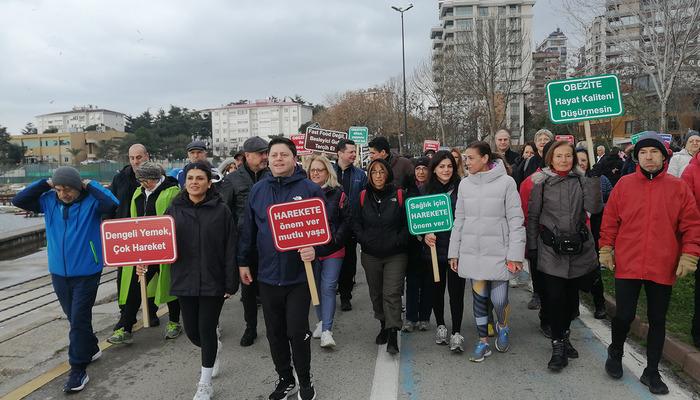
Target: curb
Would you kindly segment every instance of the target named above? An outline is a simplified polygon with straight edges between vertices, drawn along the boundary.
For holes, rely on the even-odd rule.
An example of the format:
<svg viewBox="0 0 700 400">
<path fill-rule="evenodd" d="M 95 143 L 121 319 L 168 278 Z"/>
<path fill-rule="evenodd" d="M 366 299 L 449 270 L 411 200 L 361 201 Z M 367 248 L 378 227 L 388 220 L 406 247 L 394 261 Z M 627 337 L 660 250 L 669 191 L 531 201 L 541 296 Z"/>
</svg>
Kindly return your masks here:
<svg viewBox="0 0 700 400">
<path fill-rule="evenodd" d="M 696 382 L 700 382 L 700 351 L 694 347 L 670 336 L 667 333 L 664 344 L 662 357 L 666 360 L 682 368 L 683 372 L 694 379 Z M 647 323 L 641 321 L 639 317 L 635 317 L 630 330 L 632 335 L 639 339 L 645 340 L 649 327 Z M 614 298 L 607 293 L 604 294 L 608 316 L 614 316 L 616 312 L 616 304 Z"/>
</svg>

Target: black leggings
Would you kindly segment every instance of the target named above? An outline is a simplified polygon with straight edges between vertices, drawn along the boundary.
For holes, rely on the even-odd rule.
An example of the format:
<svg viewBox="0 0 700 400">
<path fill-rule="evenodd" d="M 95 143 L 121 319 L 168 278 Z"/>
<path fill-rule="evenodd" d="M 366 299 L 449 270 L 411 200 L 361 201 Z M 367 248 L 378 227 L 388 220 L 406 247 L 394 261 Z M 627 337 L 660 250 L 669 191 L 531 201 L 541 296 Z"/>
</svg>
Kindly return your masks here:
<svg viewBox="0 0 700 400">
<path fill-rule="evenodd" d="M 224 296 L 179 296 L 185 332 L 192 343 L 201 349 L 202 367 L 208 368 L 212 368 L 216 359 L 218 347 L 216 329 L 224 300 Z"/>
<path fill-rule="evenodd" d="M 669 305 L 673 286 L 660 284 L 647 280 L 615 279 L 616 314 L 612 321 L 612 347 L 622 350 L 631 325 L 636 316 L 637 305 L 641 287 L 644 286 L 647 299 L 647 314 L 649 325 L 647 337 L 647 368 L 652 371 L 657 370 L 662 353 L 665 339 L 665 331 L 666 315 Z"/>
<path fill-rule="evenodd" d="M 538 295 L 541 301 L 539 316 L 540 320 L 540 325 L 543 326 L 549 325 L 549 313 L 547 306 L 545 290 L 544 273 L 538 270 L 537 252 L 533 252 L 533 257 L 528 257 L 531 278 L 533 285 L 533 292 Z"/>
<path fill-rule="evenodd" d="M 548 313 L 547 318 L 550 324 L 552 334 L 551 336 L 552 340 L 560 340 L 565 336 L 565 332 L 569 330 L 572 319 L 579 307 L 579 291 L 581 278 L 566 279 L 543 273 L 542 274 L 542 280 L 545 297 L 543 303 L 546 307 Z"/>
<path fill-rule="evenodd" d="M 445 289 L 447 289 L 449 296 L 450 307 L 452 322 L 452 334 L 457 333 L 461 331 L 461 326 L 463 317 L 465 289 L 466 280 L 453 271 L 446 262 L 438 262 L 438 268 L 440 275 L 440 282 L 436 282 L 433 301 L 433 309 L 437 325 L 445 325 L 444 314 L 444 303 Z"/>
<path fill-rule="evenodd" d="M 132 332 L 133 325 L 137 322 L 136 316 L 138 311 L 141 306 L 141 299 L 140 284 L 137 276 L 134 271 L 132 276 L 126 301 L 124 305 L 120 306 L 120 318 L 113 330 L 123 328 L 127 332 Z M 179 323 L 180 310 L 179 301 L 176 299 L 167 303 L 169 312 L 169 321 Z M 155 303 L 153 297 L 149 297 L 147 301 L 149 312 L 149 316 L 151 320 L 157 318 L 158 307 Z M 149 266 L 146 273 L 147 282 L 150 282 L 151 280 L 159 270 L 159 266 Z"/>
</svg>

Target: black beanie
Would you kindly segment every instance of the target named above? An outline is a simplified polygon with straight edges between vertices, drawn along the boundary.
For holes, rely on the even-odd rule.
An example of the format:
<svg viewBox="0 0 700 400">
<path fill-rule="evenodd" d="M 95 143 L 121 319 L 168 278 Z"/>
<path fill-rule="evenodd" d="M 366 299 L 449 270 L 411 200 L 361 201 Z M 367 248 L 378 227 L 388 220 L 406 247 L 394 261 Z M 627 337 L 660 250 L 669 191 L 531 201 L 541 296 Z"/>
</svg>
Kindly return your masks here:
<svg viewBox="0 0 700 400">
<path fill-rule="evenodd" d="M 421 166 L 429 167 L 430 161 L 431 160 L 427 157 L 423 156 L 424 157 L 419 157 L 416 159 L 415 160 L 414 165 L 415 163 L 414 168 Z"/>
<path fill-rule="evenodd" d="M 645 147 L 654 147 L 660 150 L 664 157 L 664 160 L 668 159 L 668 150 L 662 139 L 657 132 L 651 131 L 646 131 L 642 133 L 635 145 L 633 152 L 633 159 L 638 161 L 638 155 L 641 149 Z"/>
</svg>

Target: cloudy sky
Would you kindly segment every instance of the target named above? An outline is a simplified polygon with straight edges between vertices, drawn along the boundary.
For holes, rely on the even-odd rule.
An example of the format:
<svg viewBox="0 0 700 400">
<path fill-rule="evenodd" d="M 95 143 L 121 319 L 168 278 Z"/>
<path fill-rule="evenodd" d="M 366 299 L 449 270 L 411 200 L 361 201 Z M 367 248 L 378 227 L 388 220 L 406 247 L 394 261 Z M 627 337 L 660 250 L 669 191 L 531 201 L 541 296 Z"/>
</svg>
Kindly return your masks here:
<svg viewBox="0 0 700 400">
<path fill-rule="evenodd" d="M 130 114 L 177 105 L 195 109 L 213 107 L 240 99 L 259 99 L 273 95 L 280 97 L 298 94 L 315 103 L 323 103 L 328 94 L 377 85 L 401 73 L 400 16 L 390 6 L 407 6 L 408 2 L 379 0 L 200 0 L 196 2 L 180 0 L 131 0 L 109 1 L 87 0 L 0 0 L 0 15 L 4 24 L 0 36 L 0 125 L 8 127 L 11 133 L 19 133 L 27 122 L 34 122 L 34 115 L 68 110 L 75 105 L 94 105 Z M 414 0 L 415 7 L 405 14 L 407 73 L 430 52 L 429 29 L 438 23 L 437 0 Z M 539 42 L 559 25 L 566 32 L 566 20 L 556 13 L 558 0 L 537 0 L 534 21 L 534 40 Z"/>
</svg>

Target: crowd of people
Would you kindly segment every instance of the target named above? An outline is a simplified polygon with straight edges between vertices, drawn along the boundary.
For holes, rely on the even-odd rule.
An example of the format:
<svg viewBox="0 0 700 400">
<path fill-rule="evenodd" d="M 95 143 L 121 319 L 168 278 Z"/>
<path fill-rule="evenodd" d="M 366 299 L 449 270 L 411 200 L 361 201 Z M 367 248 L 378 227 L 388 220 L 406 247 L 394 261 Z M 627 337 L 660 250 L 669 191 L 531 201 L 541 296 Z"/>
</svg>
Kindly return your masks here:
<svg viewBox="0 0 700 400">
<path fill-rule="evenodd" d="M 55 291 L 70 324 L 69 371 L 65 392 L 80 392 L 88 382 L 87 366 L 101 355 L 91 324 L 91 314 L 103 265 L 99 230 L 102 219 L 170 215 L 175 222 L 179 258 L 172 265 L 144 265 L 120 268 L 117 284 L 120 316 L 108 341 L 116 346 L 129 344 L 142 300 L 138 281 L 148 282 L 147 307 L 151 326 L 159 326 L 158 305 L 168 305 L 168 321 L 163 338 L 173 340 L 183 332 L 201 351 L 201 370 L 194 400 L 211 399 L 215 393 L 211 380 L 219 374 L 221 359 L 219 316 L 226 300 L 241 290 L 243 309 L 241 346 L 251 346 L 257 339 L 258 305 L 261 305 L 270 353 L 278 379 L 269 399 L 284 399 L 296 393 L 299 399 L 316 399 L 311 369 L 311 343 L 315 337 L 326 350 L 336 347 L 336 340 L 352 340 L 332 335 L 338 295 L 342 312 L 351 312 L 358 246 L 374 315 L 380 328 L 374 341 L 392 355 L 399 353 L 398 334 L 430 330 L 434 314 L 434 342 L 460 354 L 469 349 L 469 361 L 482 362 L 492 354 L 490 338 L 497 353 L 509 352 L 513 331 L 510 324 L 509 282 L 526 268 L 531 278 L 533 294 L 526 308 L 538 311 L 541 333 L 552 342 L 548 370 L 559 372 L 580 355 L 572 343 L 571 323 L 579 314 L 579 291 L 592 293 L 596 318 L 606 318 L 600 267 L 614 271 L 617 305 L 605 369 L 612 378 L 622 378 L 623 346 L 636 312 L 641 286 L 646 290 L 648 315 L 647 366 L 640 380 L 655 394 L 669 393 L 657 370 L 664 344 L 666 315 L 675 278 L 695 272 L 700 252 L 700 134 L 689 132 L 684 150 L 674 155 L 658 133 L 645 131 L 626 151 L 600 149 L 594 164 L 585 149 L 567 141 L 555 141 L 551 132 L 543 128 L 517 152 L 511 149 L 511 133 L 504 128 L 495 133 L 494 148 L 482 141 L 449 150 L 429 151 L 413 160 L 393 153 L 386 137 L 376 137 L 368 143 L 370 162 L 365 170 L 356 166 L 358 147 L 352 140 L 340 139 L 333 162 L 327 155 L 313 155 L 300 162 L 295 144 L 286 138 L 247 138 L 241 151 L 215 168 L 207 160 L 207 143 L 195 140 L 187 146 L 189 163 L 169 173 L 150 159 L 146 148 L 138 143 L 129 148 L 129 164 L 116 175 L 108 189 L 96 182 L 81 180 L 78 170 L 60 166 L 51 177 L 31 184 L 12 200 L 17 207 L 45 214 L 50 271 Z M 267 211 L 270 205 L 316 197 L 324 200 L 332 239 L 325 245 L 284 252 L 275 248 Z M 405 203 L 408 197 L 445 193 L 450 199 L 454 222 L 452 230 L 416 236 L 409 233 Z M 315 307 L 317 322 L 312 333 L 308 317 L 311 299 L 304 263 L 311 261 L 321 304 Z M 474 336 L 462 330 L 467 282 L 471 288 Z M 693 339 L 700 346 L 700 315 L 693 318 Z M 430 248 L 436 250 L 438 282 L 434 282 Z M 445 319 L 445 291 L 449 299 L 450 330 Z M 475 337 L 472 348 L 464 344 L 468 336 Z"/>
</svg>

